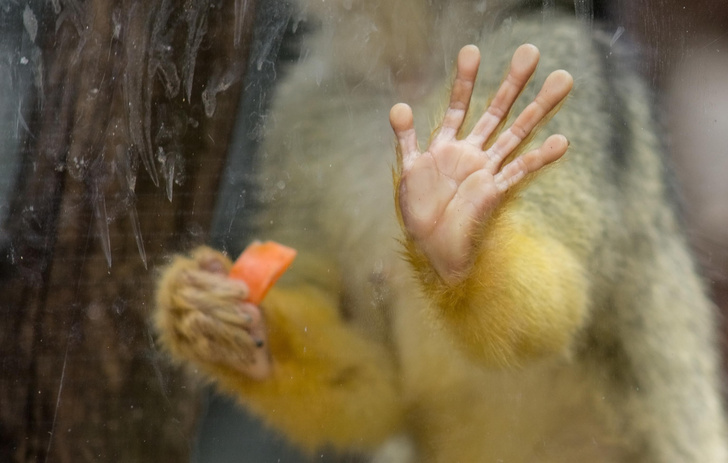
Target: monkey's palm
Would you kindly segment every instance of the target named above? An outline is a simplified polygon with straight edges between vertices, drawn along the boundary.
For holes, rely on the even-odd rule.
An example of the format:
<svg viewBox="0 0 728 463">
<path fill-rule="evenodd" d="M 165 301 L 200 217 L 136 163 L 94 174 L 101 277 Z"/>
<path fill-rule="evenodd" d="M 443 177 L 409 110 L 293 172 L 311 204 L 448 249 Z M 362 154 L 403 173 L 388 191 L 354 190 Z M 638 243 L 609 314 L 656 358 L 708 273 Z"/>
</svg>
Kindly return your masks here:
<svg viewBox="0 0 728 463">
<path fill-rule="evenodd" d="M 402 156 L 398 200 L 406 231 L 442 278 L 451 283 L 458 281 L 470 265 L 476 229 L 495 210 L 507 189 L 515 184 L 526 175 L 561 157 L 569 145 L 561 135 L 551 136 L 537 149 L 517 157 L 504 166 L 504 160 L 513 154 L 536 126 L 566 97 L 574 81 L 566 71 L 556 71 L 548 77 L 535 100 L 521 113 L 512 126 L 501 134 L 489 148 L 484 150 L 534 71 L 538 60 L 538 50 L 530 45 L 523 45 L 514 54 L 509 73 L 490 106 L 466 137 L 458 138 L 469 104 L 480 58 L 477 48 L 473 46 L 464 47 L 458 57 L 458 69 L 449 105 L 440 128 L 426 151 L 420 152 L 417 145 L 411 109 L 405 104 L 394 105 L 390 114 L 390 121 L 398 140 Z"/>
</svg>

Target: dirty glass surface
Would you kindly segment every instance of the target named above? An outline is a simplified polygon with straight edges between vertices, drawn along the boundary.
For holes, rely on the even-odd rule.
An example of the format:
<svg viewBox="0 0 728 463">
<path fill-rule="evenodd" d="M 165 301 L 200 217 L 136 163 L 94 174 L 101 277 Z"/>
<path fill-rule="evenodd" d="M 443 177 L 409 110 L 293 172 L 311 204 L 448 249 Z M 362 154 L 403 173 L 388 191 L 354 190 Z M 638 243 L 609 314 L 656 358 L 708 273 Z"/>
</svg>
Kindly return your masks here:
<svg viewBox="0 0 728 463">
<path fill-rule="evenodd" d="M 326 451 L 308 458 L 201 380 L 194 370 L 171 361 L 158 347 L 150 318 L 154 304 L 154 280 L 173 254 L 206 242 L 235 256 L 252 233 L 249 220 L 257 211 L 251 194 L 256 187 L 255 160 L 267 122 L 267 106 L 287 68 L 303 60 L 296 45 L 314 24 L 305 22 L 288 1 L 220 0 L 154 1 L 0 0 L 0 309 L 0 461 L 24 462 L 151 461 L 235 462 L 365 461 L 360 455 L 340 455 Z M 728 308 L 728 95 L 728 10 L 720 0 L 703 0 L 687 4 L 670 0 L 611 1 L 573 0 L 573 15 L 588 27 L 606 27 L 616 40 L 632 40 L 641 51 L 640 70 L 655 90 L 677 176 L 682 185 L 685 222 L 717 304 Z M 561 2 L 545 0 L 529 3 L 546 18 Z"/>
</svg>

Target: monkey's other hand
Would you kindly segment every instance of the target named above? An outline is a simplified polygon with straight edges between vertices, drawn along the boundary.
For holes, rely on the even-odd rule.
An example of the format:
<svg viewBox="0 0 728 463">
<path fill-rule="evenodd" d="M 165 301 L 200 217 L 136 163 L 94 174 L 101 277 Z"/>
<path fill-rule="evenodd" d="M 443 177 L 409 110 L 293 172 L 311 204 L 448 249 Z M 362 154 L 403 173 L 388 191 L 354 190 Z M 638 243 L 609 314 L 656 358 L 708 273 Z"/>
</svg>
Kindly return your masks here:
<svg viewBox="0 0 728 463">
<path fill-rule="evenodd" d="M 244 282 L 226 277 L 232 264 L 224 254 L 207 247 L 198 247 L 189 258 L 178 256 L 164 272 L 160 279 L 157 294 L 157 308 L 156 319 L 161 341 L 176 355 L 192 361 L 198 365 L 227 368 L 255 380 L 265 380 L 271 373 L 271 359 L 267 344 L 267 333 L 264 316 L 258 306 L 244 302 L 248 294 L 248 289 Z"/>
<path fill-rule="evenodd" d="M 563 135 L 552 135 L 539 148 L 516 157 L 505 163 L 519 148 L 538 124 L 547 120 L 549 115 L 566 97 L 574 84 L 569 72 L 561 70 L 550 73 L 536 97 L 504 132 L 498 133 L 513 104 L 533 74 L 539 59 L 539 51 L 534 45 L 522 45 L 514 53 L 508 74 L 490 105 L 468 135 L 461 137 L 480 61 L 480 54 L 477 46 L 469 45 L 462 48 L 458 55 L 456 77 L 452 88 L 449 106 L 428 148 L 423 152 L 419 151 L 411 107 L 400 102 L 390 110 L 390 122 L 397 139 L 401 157 L 399 183 L 396 187 L 399 208 L 406 232 L 443 280 L 451 285 L 459 282 L 472 264 L 473 249 L 479 228 L 490 216 L 504 197 L 505 193 L 527 175 L 560 158 L 568 149 L 568 142 Z"/>
</svg>

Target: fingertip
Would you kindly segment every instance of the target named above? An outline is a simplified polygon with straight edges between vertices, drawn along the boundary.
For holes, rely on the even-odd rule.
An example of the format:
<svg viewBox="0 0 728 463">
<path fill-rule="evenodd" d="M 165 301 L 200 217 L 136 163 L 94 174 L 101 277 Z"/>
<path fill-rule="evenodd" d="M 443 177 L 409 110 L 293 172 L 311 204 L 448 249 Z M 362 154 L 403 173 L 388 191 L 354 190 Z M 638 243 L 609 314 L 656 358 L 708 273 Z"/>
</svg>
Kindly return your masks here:
<svg viewBox="0 0 728 463">
<path fill-rule="evenodd" d="M 574 81 L 573 76 L 567 71 L 562 69 L 555 71 L 555 72 L 560 75 L 563 80 L 568 83 L 569 90 L 573 87 L 574 83 Z"/>
<path fill-rule="evenodd" d="M 565 154 L 571 144 L 565 136 L 560 134 L 556 134 L 548 137 L 543 144 L 544 149 L 546 153 L 546 157 L 552 160 L 558 159 Z"/>
<path fill-rule="evenodd" d="M 536 45 L 529 43 L 524 43 L 517 48 L 516 53 L 519 53 L 519 49 L 521 53 L 529 53 L 540 56 L 540 51 Z"/>
<path fill-rule="evenodd" d="M 517 48 L 513 55 L 511 62 L 511 72 L 519 76 L 530 76 L 535 70 L 540 58 L 540 51 L 535 45 L 529 44 L 523 44 Z"/>
<path fill-rule="evenodd" d="M 218 251 L 206 246 L 201 246 L 192 252 L 192 259 L 197 263 L 197 267 L 202 270 L 213 273 L 222 274 L 227 274 L 232 263 L 232 261 L 226 256 Z"/>
<path fill-rule="evenodd" d="M 459 60 L 462 57 L 480 57 L 480 53 L 479 49 L 476 45 L 472 44 L 464 45 L 459 52 L 458 56 Z"/>
<path fill-rule="evenodd" d="M 553 87 L 559 91 L 559 93 L 563 92 L 568 93 L 573 88 L 574 80 L 572 76 L 568 71 L 562 69 L 553 72 L 548 76 L 546 82 Z"/>
<path fill-rule="evenodd" d="M 545 142 L 548 146 L 559 147 L 568 147 L 569 143 L 568 139 L 562 134 L 555 134 L 548 137 Z"/>
<path fill-rule="evenodd" d="M 257 306 L 248 302 L 244 302 L 239 305 L 239 310 L 241 315 L 247 318 L 248 323 L 253 326 L 257 326 L 261 323 L 262 319 L 262 314 L 260 308 Z"/>
<path fill-rule="evenodd" d="M 390 124 L 395 132 L 400 132 L 408 130 L 413 127 L 413 115 L 411 107 L 405 103 L 397 103 L 391 108 L 389 116 Z"/>
<path fill-rule="evenodd" d="M 481 57 L 479 49 L 476 45 L 470 44 L 461 48 L 458 54 L 458 70 L 477 70 L 480 63 L 480 57 Z"/>
<path fill-rule="evenodd" d="M 242 294 L 244 298 L 247 298 L 249 294 L 249 288 L 246 282 L 242 280 L 235 278 L 226 278 L 225 280 L 228 284 L 232 285 L 235 289 Z"/>
</svg>

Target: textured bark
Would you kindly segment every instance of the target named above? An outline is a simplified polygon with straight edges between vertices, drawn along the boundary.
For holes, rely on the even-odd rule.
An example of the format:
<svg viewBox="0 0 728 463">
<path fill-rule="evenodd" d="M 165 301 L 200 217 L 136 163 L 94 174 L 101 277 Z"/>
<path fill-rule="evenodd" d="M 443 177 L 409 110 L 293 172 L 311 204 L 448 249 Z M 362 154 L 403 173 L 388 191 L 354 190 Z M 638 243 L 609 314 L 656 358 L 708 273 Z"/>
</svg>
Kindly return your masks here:
<svg viewBox="0 0 728 463">
<path fill-rule="evenodd" d="M 202 0 L 148 2 L 100 0 L 86 3 L 33 1 L 26 10 L 9 8 L 1 14 L 18 14 L 18 21 L 25 21 L 24 42 L 37 58 L 34 108 L 22 149 L 22 170 L 9 217 L 10 242 L 0 261 L 0 462 L 105 462 L 184 461 L 189 458 L 191 435 L 198 406 L 199 384 L 157 352 L 149 318 L 152 305 L 154 272 L 171 252 L 205 240 L 242 88 L 241 81 L 247 60 L 253 2 Z M 34 20 L 37 25 L 37 37 L 29 33 Z M 215 101 L 210 90 L 221 91 Z"/>
</svg>

